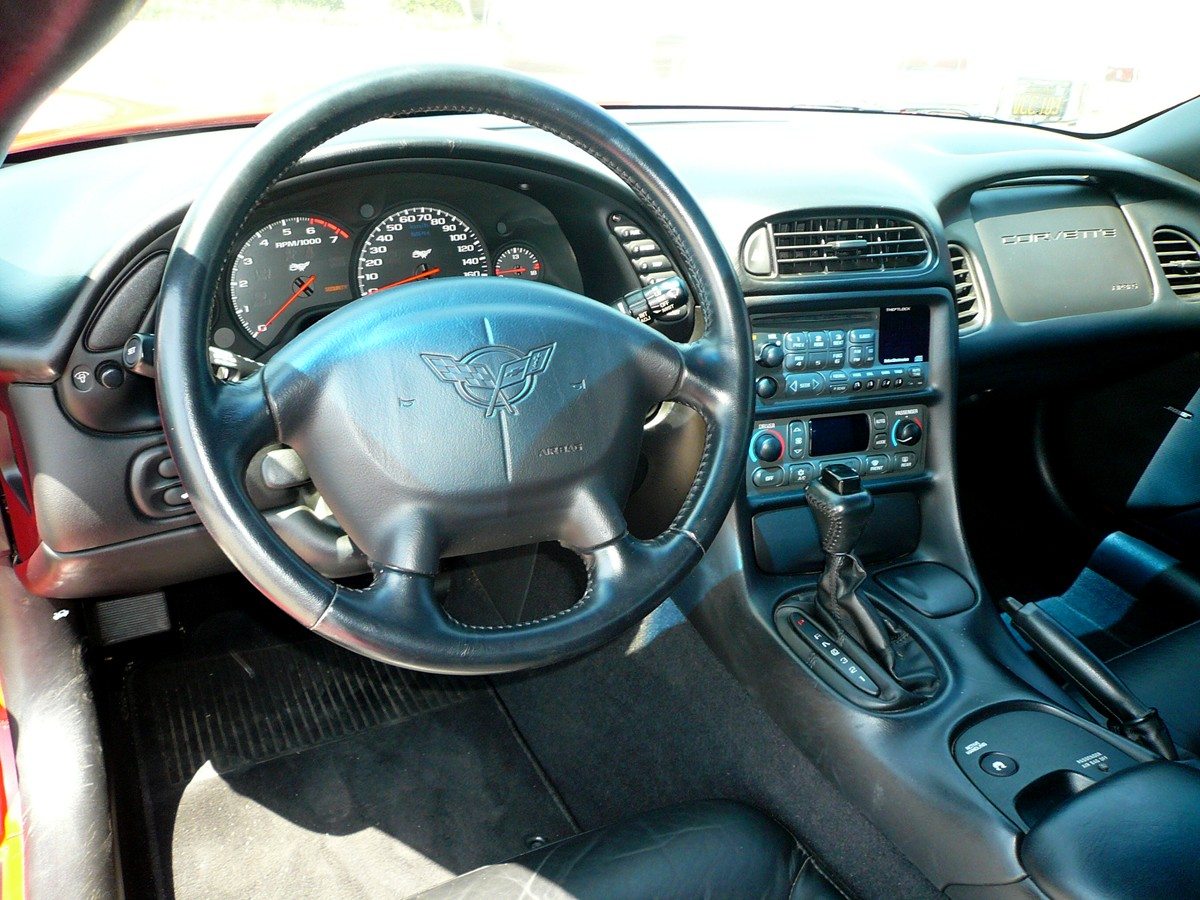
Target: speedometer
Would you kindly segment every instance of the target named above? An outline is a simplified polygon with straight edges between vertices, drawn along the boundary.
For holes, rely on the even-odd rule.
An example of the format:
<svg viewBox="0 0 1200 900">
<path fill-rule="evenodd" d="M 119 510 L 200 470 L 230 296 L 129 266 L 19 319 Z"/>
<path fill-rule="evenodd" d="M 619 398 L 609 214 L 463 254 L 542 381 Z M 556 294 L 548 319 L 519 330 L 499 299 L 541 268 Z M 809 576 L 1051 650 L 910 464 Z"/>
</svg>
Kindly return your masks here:
<svg viewBox="0 0 1200 900">
<path fill-rule="evenodd" d="M 459 215 L 433 206 L 414 206 L 393 212 L 380 221 L 367 236 L 358 257 L 357 280 L 360 294 L 366 295 L 399 285 L 432 277 L 449 276 L 488 276 L 491 269 L 486 249 L 477 232 Z"/>
</svg>

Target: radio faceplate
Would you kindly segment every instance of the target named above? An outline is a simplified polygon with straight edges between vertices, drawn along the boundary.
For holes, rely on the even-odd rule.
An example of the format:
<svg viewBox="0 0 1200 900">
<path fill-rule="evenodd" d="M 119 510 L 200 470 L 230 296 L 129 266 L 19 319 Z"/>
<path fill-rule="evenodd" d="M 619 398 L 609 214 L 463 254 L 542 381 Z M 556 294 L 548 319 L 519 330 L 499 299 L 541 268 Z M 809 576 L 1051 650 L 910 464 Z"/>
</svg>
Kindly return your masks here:
<svg viewBox="0 0 1200 900">
<path fill-rule="evenodd" d="M 896 305 L 834 313 L 804 313 L 752 317 L 753 348 L 757 364 L 756 391 L 759 408 L 821 397 L 892 394 L 923 389 L 929 381 L 930 309 L 920 304 Z"/>
<path fill-rule="evenodd" d="M 788 417 L 757 422 L 750 441 L 745 478 L 747 493 L 753 496 L 800 494 L 825 466 L 834 463 L 845 463 L 860 473 L 868 484 L 873 480 L 922 474 L 925 470 L 925 436 L 929 428 L 927 408 L 921 404 L 828 415 Z"/>
</svg>

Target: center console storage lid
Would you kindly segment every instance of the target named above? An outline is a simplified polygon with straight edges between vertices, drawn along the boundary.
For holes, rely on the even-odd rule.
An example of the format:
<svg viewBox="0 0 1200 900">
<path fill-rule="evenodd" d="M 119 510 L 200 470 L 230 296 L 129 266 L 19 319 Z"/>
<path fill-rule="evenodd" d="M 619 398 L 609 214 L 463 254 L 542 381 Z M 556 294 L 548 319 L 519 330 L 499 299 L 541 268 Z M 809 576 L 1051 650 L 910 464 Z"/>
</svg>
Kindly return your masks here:
<svg viewBox="0 0 1200 900">
<path fill-rule="evenodd" d="M 1089 788 L 1042 819 L 1023 842 L 1020 849 L 1021 863 L 1038 886 L 1052 898 L 1102 897 L 1111 898 L 1200 897 L 1200 771 L 1182 763 L 1152 762 L 1121 771 Z"/>
</svg>

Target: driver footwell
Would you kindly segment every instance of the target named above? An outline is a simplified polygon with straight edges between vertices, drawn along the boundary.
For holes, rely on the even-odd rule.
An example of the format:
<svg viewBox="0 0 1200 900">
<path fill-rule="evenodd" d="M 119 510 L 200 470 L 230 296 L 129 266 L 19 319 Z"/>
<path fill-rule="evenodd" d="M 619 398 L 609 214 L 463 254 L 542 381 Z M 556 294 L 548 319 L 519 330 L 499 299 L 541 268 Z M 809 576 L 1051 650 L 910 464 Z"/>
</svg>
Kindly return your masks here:
<svg viewBox="0 0 1200 900">
<path fill-rule="evenodd" d="M 143 873 L 127 865 L 126 882 L 132 896 L 178 898 L 318 896 L 329 897 L 406 896 L 481 865 L 515 856 L 540 841 L 553 841 L 578 829 L 485 680 L 431 676 L 380 665 L 317 639 L 266 646 L 252 646 L 207 657 L 127 663 L 119 689 L 121 711 L 133 755 L 150 859 Z"/>
</svg>

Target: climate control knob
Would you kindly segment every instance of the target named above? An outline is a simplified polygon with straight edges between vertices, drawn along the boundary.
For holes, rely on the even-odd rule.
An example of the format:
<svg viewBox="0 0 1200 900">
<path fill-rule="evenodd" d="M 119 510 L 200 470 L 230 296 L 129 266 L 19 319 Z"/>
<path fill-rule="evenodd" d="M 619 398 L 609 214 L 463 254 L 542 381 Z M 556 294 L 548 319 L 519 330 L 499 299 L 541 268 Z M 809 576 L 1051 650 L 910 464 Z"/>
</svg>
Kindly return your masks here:
<svg viewBox="0 0 1200 900">
<path fill-rule="evenodd" d="M 898 420 L 893 427 L 893 442 L 898 445 L 913 446 L 921 441 L 923 434 L 923 428 L 918 420 L 910 418 Z"/>
<path fill-rule="evenodd" d="M 783 362 L 785 357 L 785 353 L 783 348 L 780 344 L 772 343 L 763 346 L 760 351 L 758 357 L 759 364 L 768 368 L 775 368 L 780 366 Z"/>
<path fill-rule="evenodd" d="M 784 453 L 783 443 L 777 432 L 765 431 L 756 435 L 752 443 L 752 452 L 757 460 L 768 463 L 775 462 L 781 459 Z"/>
</svg>

